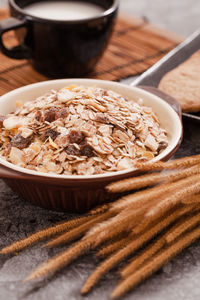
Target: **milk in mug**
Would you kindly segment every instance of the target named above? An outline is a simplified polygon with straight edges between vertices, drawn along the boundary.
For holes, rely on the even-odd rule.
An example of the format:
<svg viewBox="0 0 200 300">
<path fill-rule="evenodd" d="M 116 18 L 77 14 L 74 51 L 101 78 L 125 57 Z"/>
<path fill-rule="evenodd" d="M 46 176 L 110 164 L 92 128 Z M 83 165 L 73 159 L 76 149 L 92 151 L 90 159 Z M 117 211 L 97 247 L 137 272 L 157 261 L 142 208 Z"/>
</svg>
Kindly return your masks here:
<svg viewBox="0 0 200 300">
<path fill-rule="evenodd" d="M 46 19 L 65 21 L 70 20 L 83 20 L 89 18 L 96 17 L 102 13 L 104 11 L 103 8 L 97 5 L 88 2 L 74 1 L 53 1 L 55 2 L 49 1 L 41 1 L 29 5 L 24 8 L 25 12 L 35 17 Z"/>
</svg>

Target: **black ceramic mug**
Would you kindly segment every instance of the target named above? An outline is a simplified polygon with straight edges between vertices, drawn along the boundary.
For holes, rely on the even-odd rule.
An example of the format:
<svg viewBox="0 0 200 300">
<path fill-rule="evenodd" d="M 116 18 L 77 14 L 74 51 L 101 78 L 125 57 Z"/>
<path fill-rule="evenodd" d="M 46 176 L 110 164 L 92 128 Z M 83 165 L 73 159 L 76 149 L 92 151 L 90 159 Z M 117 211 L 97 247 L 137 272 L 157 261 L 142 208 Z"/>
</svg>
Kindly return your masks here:
<svg viewBox="0 0 200 300">
<path fill-rule="evenodd" d="M 25 12 L 25 7 L 36 2 L 42 2 L 35 0 L 9 0 L 9 5 L 11 18 L 4 20 L 0 22 L 0 47 L 3 53 L 10 58 L 19 59 L 28 59 L 34 68 L 43 74 L 49 77 L 77 77 L 84 76 L 92 70 L 102 55 L 108 44 L 116 18 L 118 7 L 118 0 L 78 0 L 78 1 L 95 4 L 103 8 L 102 13 L 92 18 L 73 20 L 55 20 L 37 17 L 31 15 Z M 15 29 L 17 38 L 20 43 L 18 46 L 8 49 L 5 45 L 2 38 L 4 33 Z M 49 0 L 55 2 L 57 0 Z"/>
</svg>

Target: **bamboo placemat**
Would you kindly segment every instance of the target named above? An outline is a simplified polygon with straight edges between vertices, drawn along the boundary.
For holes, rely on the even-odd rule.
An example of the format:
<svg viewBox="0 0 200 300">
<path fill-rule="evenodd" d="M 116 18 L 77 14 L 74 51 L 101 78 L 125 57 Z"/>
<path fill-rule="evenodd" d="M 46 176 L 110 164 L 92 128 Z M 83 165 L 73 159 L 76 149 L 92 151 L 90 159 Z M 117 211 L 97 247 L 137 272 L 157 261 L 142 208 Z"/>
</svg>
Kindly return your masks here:
<svg viewBox="0 0 200 300">
<path fill-rule="evenodd" d="M 131 18 L 126 16 L 120 16 L 117 22 L 113 36 L 107 50 L 94 71 L 86 77 L 110 80 L 118 80 L 143 73 L 147 69 L 159 60 L 164 55 L 182 41 L 182 38 L 174 34 L 150 25 L 146 19 Z M 30 66 L 26 60 L 15 60 L 7 58 L 0 52 L 0 95 L 18 87 L 40 81 L 46 80 L 47 78 L 37 72 Z M 5 34 L 4 38 L 7 46 L 11 46 L 16 43 L 15 37 L 13 31 Z M 3 8 L 0 12 L 0 20 L 8 17 L 8 10 Z"/>
</svg>

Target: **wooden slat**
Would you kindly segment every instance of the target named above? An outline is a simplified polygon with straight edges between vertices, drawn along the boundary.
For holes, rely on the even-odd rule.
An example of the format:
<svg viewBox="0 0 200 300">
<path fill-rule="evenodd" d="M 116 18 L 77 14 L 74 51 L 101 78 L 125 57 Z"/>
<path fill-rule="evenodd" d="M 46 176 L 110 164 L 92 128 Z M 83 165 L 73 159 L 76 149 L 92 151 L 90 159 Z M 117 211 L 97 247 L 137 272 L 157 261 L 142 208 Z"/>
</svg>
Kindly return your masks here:
<svg viewBox="0 0 200 300">
<path fill-rule="evenodd" d="M 138 18 L 133 19 L 128 16 L 122 16 L 121 14 L 116 24 L 114 33 L 109 46 L 96 68 L 88 77 L 102 79 L 119 81 L 120 79 L 135 75 L 139 75 L 159 60 L 164 55 L 182 41 L 182 38 L 150 24 L 145 20 Z M 15 60 L 7 58 L 0 52 L 0 95 L 18 87 L 39 81 L 42 81 L 48 79 L 34 70 L 33 70 L 26 60 Z M 17 42 L 15 38 L 14 32 L 9 32 L 4 37 L 5 41 L 8 46 L 11 46 Z M 0 10 L 0 20 L 8 17 L 9 16 L 7 8 Z"/>
</svg>

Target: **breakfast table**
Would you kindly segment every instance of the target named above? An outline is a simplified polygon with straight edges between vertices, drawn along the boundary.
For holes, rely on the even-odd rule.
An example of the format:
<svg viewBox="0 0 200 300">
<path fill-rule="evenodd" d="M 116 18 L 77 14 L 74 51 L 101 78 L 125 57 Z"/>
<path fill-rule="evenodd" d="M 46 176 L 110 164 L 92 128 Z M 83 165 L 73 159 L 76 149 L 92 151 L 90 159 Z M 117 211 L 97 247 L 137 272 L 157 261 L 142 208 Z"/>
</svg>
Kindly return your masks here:
<svg viewBox="0 0 200 300">
<path fill-rule="evenodd" d="M 7 257 L 0 257 L 0 299 L 14 300 L 21 299 L 35 300 L 38 299 L 60 300 L 65 299 L 76 300 L 109 299 L 109 295 L 116 283 L 117 280 L 115 272 L 110 272 L 103 278 L 95 289 L 87 296 L 81 296 L 80 291 L 82 285 L 97 263 L 98 259 L 93 256 L 84 256 L 74 263 L 57 274 L 53 279 L 42 284 L 34 285 L 21 283 L 23 280 L 36 266 L 56 253 L 57 249 L 49 249 L 41 248 L 39 244 L 13 256 Z M 185 300 L 192 300 L 199 299 L 200 293 L 199 281 L 200 279 L 200 244 L 198 240 L 192 245 L 167 264 L 157 273 L 133 290 L 122 299 L 127 300 L 132 299 L 141 300 L 170 300 L 174 299 Z M 16 240 L 26 237 L 31 233 L 71 217 L 72 215 L 59 212 L 50 211 L 34 206 L 20 198 L 7 187 L 4 182 L 0 179 L 0 248 L 11 243 Z M 199 27 L 199 20 L 200 2 L 196 0 L 170 0 L 166 1 L 160 0 L 156 0 L 152 1 L 146 0 L 135 1 L 131 0 L 123 0 L 121 3 L 121 10 L 133 16 L 144 17 L 151 23 L 155 24 L 179 35 L 185 38 Z M 199 122 L 184 118 L 183 122 L 184 132 L 183 141 L 178 151 L 176 152 L 175 157 L 181 157 L 200 153 L 200 146 L 199 141 L 200 137 Z M 120 81 L 128 85 L 136 78 L 132 76 Z M 0 0 L 0 8 L 5 7 L 7 0 Z"/>
</svg>

